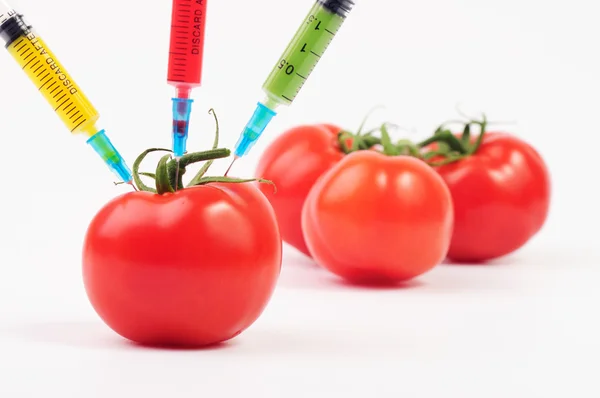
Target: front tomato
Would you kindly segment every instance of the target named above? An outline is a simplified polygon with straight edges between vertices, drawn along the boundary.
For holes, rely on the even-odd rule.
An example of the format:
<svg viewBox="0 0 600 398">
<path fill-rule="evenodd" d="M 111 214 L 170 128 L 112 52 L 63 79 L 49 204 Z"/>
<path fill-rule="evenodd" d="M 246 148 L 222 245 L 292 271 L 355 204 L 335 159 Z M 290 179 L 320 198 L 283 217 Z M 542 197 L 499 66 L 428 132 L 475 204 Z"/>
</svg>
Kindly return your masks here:
<svg viewBox="0 0 600 398">
<path fill-rule="evenodd" d="M 312 189 L 303 208 L 302 223 L 306 241 L 315 261 L 332 272 L 352 282 L 394 283 L 408 280 L 424 273 L 440 263 L 446 255 L 450 241 L 453 221 L 452 202 L 450 193 L 440 176 L 422 161 L 406 156 L 386 156 L 374 151 L 362 151 L 350 154 L 322 176 Z"/>
<path fill-rule="evenodd" d="M 259 161 L 255 174 L 259 178 L 263 178 L 271 181 L 277 186 L 277 192 L 273 191 L 272 187 L 262 184 L 261 189 L 272 205 L 277 217 L 283 240 L 306 255 L 310 255 L 303 236 L 301 226 L 301 217 L 302 207 L 309 191 L 320 176 L 343 158 L 344 154 L 339 147 L 338 133 L 342 130 L 334 125 L 320 124 L 298 126 L 286 131 L 275 139 L 265 151 Z"/>
<path fill-rule="evenodd" d="M 143 344 L 197 346 L 213 344 L 233 338 L 251 325 L 260 315 L 270 299 L 280 272 L 281 260 L 281 241 L 274 214 L 267 200 L 253 184 L 213 183 L 161 195 L 144 192 L 134 192 L 116 198 L 99 211 L 88 228 L 83 251 L 83 273 L 85 288 L 92 305 L 102 319 L 116 332 L 126 338 Z"/>
</svg>

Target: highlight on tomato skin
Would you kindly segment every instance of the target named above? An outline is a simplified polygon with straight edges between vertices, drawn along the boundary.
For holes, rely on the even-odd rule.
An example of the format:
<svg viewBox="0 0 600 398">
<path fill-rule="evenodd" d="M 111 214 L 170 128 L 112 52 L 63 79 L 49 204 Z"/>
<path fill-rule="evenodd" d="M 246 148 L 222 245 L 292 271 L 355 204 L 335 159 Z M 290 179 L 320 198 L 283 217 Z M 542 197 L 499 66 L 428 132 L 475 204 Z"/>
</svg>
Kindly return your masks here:
<svg viewBox="0 0 600 398">
<path fill-rule="evenodd" d="M 304 205 L 302 215 L 302 227 L 309 250 L 317 263 L 333 273 L 353 283 L 396 284 L 415 278 L 431 270 L 445 258 L 450 242 L 453 224 L 452 198 L 448 189 L 439 175 L 424 162 L 409 156 L 389 156 L 373 151 L 361 151 L 348 155 L 323 175 L 312 188 Z"/>
<path fill-rule="evenodd" d="M 107 325 L 124 338 L 146 345 L 159 346 L 206 346 L 229 340 L 251 326 L 261 314 L 271 298 L 281 269 L 281 240 L 274 213 L 264 195 L 252 184 L 212 183 L 161 195 L 145 192 L 133 192 L 114 199 L 101 209 L 92 220 L 86 234 L 83 251 L 83 275 L 86 292 L 94 309 Z"/>
</svg>

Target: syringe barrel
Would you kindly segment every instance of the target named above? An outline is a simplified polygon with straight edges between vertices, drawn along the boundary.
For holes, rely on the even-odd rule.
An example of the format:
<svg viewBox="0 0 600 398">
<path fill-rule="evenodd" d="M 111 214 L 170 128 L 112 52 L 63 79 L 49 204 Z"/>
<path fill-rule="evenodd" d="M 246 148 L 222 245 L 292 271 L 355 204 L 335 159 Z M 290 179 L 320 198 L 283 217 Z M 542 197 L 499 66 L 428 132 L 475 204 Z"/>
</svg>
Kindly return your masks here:
<svg viewBox="0 0 600 398">
<path fill-rule="evenodd" d="M 47 45 L 24 19 L 22 15 L 14 13 L 0 25 L 0 38 L 5 42 L 7 50 L 43 96 L 71 133 L 84 133 L 91 136 L 97 132 L 95 124 L 99 118 L 99 114 L 68 72 Z"/>
<path fill-rule="evenodd" d="M 317 0 L 278 61 L 263 85 L 263 90 L 269 98 L 275 101 L 280 105 L 290 105 L 296 97 L 337 33 L 354 4 L 353 0 Z"/>
<path fill-rule="evenodd" d="M 168 83 L 176 87 L 187 90 L 201 85 L 202 75 L 206 19 L 207 0 L 174 0 L 172 8 L 171 30 L 168 69 Z"/>
</svg>

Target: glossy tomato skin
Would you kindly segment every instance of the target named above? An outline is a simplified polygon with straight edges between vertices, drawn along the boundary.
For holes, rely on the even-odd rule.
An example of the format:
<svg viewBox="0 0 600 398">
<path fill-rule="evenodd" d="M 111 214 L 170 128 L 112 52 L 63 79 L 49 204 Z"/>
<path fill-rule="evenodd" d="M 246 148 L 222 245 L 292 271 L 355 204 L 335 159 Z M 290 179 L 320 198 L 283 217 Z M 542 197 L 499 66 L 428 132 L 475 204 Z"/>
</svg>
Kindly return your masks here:
<svg viewBox="0 0 600 398">
<path fill-rule="evenodd" d="M 302 125 L 288 130 L 276 138 L 261 156 L 255 174 L 257 178 L 262 178 L 273 181 L 277 188 L 275 193 L 272 186 L 263 183 L 260 188 L 272 205 L 277 217 L 283 240 L 306 255 L 310 255 L 303 236 L 301 226 L 301 214 L 303 205 L 309 191 L 319 177 L 342 159 L 344 155 L 339 146 L 337 134 L 342 130 L 334 125 L 324 124 Z"/>
<path fill-rule="evenodd" d="M 354 283 L 394 283 L 406 281 L 427 272 L 443 260 L 449 247 L 453 221 L 452 201 L 448 189 L 439 175 L 423 162 L 415 158 L 402 156 L 389 157 L 374 151 L 361 151 L 350 154 L 323 175 L 311 190 L 303 209 L 302 223 L 307 244 L 316 262 L 332 272 Z"/>
<path fill-rule="evenodd" d="M 270 299 L 280 272 L 281 262 L 281 239 L 274 214 L 267 200 L 253 184 L 225 184 L 216 183 L 177 191 L 173 194 L 159 195 L 143 192 L 134 192 L 116 198 L 99 211 L 93 219 L 86 234 L 83 251 L 83 278 L 86 291 L 93 307 L 106 324 L 123 337 L 142 344 L 153 345 L 204 346 L 218 343 L 233 338 L 251 325 L 260 315 Z"/>
<path fill-rule="evenodd" d="M 548 215 L 551 190 L 550 177 L 544 161 L 534 148 L 527 143 L 512 135 L 506 133 L 488 132 L 484 137 L 481 145 L 475 154 L 460 161 L 436 168 L 450 189 L 454 203 L 455 223 L 453 235 L 448 257 L 454 261 L 477 262 L 493 259 L 510 253 L 520 248 L 541 229 Z"/>
</svg>

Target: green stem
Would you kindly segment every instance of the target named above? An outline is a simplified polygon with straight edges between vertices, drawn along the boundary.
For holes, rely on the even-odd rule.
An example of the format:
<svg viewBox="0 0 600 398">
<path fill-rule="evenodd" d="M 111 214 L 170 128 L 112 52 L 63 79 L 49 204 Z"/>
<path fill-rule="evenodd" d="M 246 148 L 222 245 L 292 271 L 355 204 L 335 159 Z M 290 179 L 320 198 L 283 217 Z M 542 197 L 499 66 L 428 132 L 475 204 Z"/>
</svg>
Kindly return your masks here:
<svg viewBox="0 0 600 398">
<path fill-rule="evenodd" d="M 169 154 L 162 157 L 159 162 L 156 171 L 156 189 L 157 193 L 161 195 L 168 192 L 172 193 L 175 192 L 170 180 L 169 175 L 167 163 L 171 159 L 171 155 Z"/>
<path fill-rule="evenodd" d="M 444 130 L 442 131 L 436 131 L 436 134 L 418 144 L 418 147 L 422 148 L 436 142 L 443 142 L 447 144 L 450 148 L 452 150 L 465 155 L 468 151 L 460 140 L 453 134 L 448 130 Z"/>
<path fill-rule="evenodd" d="M 480 146 L 486 133 L 487 125 L 487 119 L 485 115 L 483 115 L 483 120 L 480 122 L 473 122 L 480 126 L 480 133 L 474 145 L 470 148 L 469 153 L 469 154 L 473 154 L 476 153 Z"/>
<path fill-rule="evenodd" d="M 383 147 L 383 151 L 385 155 L 391 156 L 395 156 L 399 154 L 399 149 L 392 143 L 386 124 L 381 125 L 381 143 Z"/>
<path fill-rule="evenodd" d="M 338 135 L 338 143 L 340 147 L 340 148 L 344 154 L 348 154 L 352 152 L 352 148 L 348 148 L 347 142 L 345 142 L 349 139 L 352 139 L 352 144 L 354 147 L 354 143 L 357 139 L 357 137 L 351 133 L 346 131 L 341 131 Z"/>
<path fill-rule="evenodd" d="M 356 134 L 356 136 L 360 136 L 364 127 L 365 126 L 368 119 L 375 111 L 379 109 L 383 109 L 385 107 L 382 105 L 378 105 L 374 107 L 366 114 Z"/>
<path fill-rule="evenodd" d="M 194 161 L 190 161 L 186 163 L 184 167 L 189 164 L 198 162 L 203 161 L 211 161 L 217 159 L 229 157 L 232 152 L 228 149 L 222 148 L 220 149 L 215 149 L 203 152 L 199 152 L 191 155 L 195 155 L 193 158 Z M 193 178 L 187 186 L 190 187 L 196 185 L 198 181 L 202 178 L 205 173 L 207 169 L 203 167 Z"/>
<path fill-rule="evenodd" d="M 159 151 L 170 152 L 172 151 L 168 149 L 158 148 L 150 148 L 141 153 L 138 157 L 133 163 L 132 172 L 134 181 L 137 187 L 141 191 L 145 191 L 154 193 L 158 192 L 155 189 L 145 185 L 141 179 L 139 169 L 142 162 L 149 153 Z"/>
</svg>

